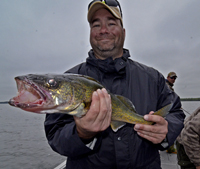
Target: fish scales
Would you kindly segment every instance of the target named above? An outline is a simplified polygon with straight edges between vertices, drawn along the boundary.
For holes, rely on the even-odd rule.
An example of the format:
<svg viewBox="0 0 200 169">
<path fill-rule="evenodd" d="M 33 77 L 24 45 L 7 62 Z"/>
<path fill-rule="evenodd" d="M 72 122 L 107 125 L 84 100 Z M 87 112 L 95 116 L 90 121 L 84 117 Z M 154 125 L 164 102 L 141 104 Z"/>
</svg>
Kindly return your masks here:
<svg viewBox="0 0 200 169">
<path fill-rule="evenodd" d="M 63 113 L 71 115 L 80 117 L 85 115 L 89 109 L 92 99 L 92 93 L 98 89 L 104 88 L 104 86 L 94 79 L 90 77 L 82 75 L 74 74 L 28 74 L 30 75 L 19 76 L 15 78 L 17 85 L 18 91 L 18 95 L 9 100 L 9 104 L 16 107 L 20 108 L 26 111 L 37 113 Z M 137 123 L 148 124 L 152 124 L 153 122 L 146 121 L 143 117 L 137 113 L 134 106 L 130 100 L 122 96 L 113 94 L 108 91 L 111 96 L 112 109 L 111 128 L 115 131 L 122 127 L 127 123 L 135 124 Z M 157 115 L 166 116 L 173 104 L 169 104 L 155 113 Z"/>
</svg>

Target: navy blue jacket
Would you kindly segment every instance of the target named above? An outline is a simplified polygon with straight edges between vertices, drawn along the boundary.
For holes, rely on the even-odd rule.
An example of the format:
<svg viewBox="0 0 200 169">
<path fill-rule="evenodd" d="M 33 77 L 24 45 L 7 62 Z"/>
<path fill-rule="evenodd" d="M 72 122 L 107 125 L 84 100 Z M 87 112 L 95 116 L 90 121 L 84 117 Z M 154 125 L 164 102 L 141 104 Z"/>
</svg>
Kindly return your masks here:
<svg viewBox="0 0 200 169">
<path fill-rule="evenodd" d="M 93 150 L 87 147 L 84 143 L 78 136 L 74 120 L 72 116 L 60 114 L 52 114 L 46 116 L 45 127 L 46 135 L 49 143 L 53 150 L 60 154 L 68 157 L 66 167 L 68 169 L 160 169 L 160 158 L 158 150 L 165 150 L 160 144 L 155 145 L 147 140 L 140 137 L 134 130 L 134 124 L 127 124 L 115 133 L 111 129 L 110 127 L 97 135 L 97 141 Z M 168 130 L 167 139 L 170 145 L 172 145 L 183 127 L 183 123 L 185 116 L 181 109 L 180 98 L 172 91 L 167 86 L 164 77 L 156 70 L 129 59 L 130 55 L 128 50 L 124 49 L 124 53 L 122 57 L 114 60 L 111 58 L 104 60 L 99 60 L 95 58 L 92 49 L 90 52 L 86 62 L 76 66 L 68 71 L 67 72 L 86 75 L 93 77 L 105 86 L 112 93 L 124 96 L 131 100 L 139 114 L 143 115 L 147 114 L 151 111 L 155 111 L 173 102 L 173 106 L 166 118 L 168 122 Z"/>
</svg>

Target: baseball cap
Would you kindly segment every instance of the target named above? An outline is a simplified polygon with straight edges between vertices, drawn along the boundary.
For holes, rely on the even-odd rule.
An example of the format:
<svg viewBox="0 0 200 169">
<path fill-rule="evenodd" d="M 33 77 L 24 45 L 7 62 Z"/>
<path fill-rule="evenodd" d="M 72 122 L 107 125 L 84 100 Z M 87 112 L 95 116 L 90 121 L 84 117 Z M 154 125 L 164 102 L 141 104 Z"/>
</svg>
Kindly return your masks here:
<svg viewBox="0 0 200 169">
<path fill-rule="evenodd" d="M 89 23 L 90 23 L 95 12 L 100 9 L 104 8 L 109 10 L 116 18 L 120 19 L 122 25 L 123 25 L 122 14 L 121 7 L 118 1 L 116 0 L 93 0 L 88 6 L 88 13 L 87 18 Z"/>
<path fill-rule="evenodd" d="M 174 72 L 170 72 L 168 75 L 168 77 L 177 77 L 176 73 Z"/>
</svg>

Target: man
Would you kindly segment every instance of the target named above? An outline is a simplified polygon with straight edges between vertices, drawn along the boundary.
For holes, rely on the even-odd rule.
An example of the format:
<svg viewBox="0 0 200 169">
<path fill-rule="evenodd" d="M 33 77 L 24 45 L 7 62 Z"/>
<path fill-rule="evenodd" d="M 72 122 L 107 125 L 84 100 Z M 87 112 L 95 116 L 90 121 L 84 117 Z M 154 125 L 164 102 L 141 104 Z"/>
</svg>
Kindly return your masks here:
<svg viewBox="0 0 200 169">
<path fill-rule="evenodd" d="M 174 88 L 173 88 L 175 81 L 177 77 L 176 73 L 175 72 L 172 72 L 168 73 L 168 75 L 166 81 L 167 84 L 169 88 L 173 91 L 174 91 Z M 176 154 L 177 152 L 175 147 L 174 144 L 172 145 L 166 150 L 168 154 L 169 153 L 173 153 Z"/>
<path fill-rule="evenodd" d="M 176 79 L 177 77 L 176 73 L 174 72 L 170 72 L 167 77 L 166 82 L 169 87 L 172 91 L 174 91 L 173 87 Z"/>
<path fill-rule="evenodd" d="M 181 109 L 181 105 L 179 97 L 168 89 L 164 78 L 159 72 L 154 69 L 129 59 L 130 56 L 129 51 L 123 48 L 125 37 L 125 30 L 123 27 L 122 13 L 119 1 L 111 0 L 109 1 L 93 1 L 89 4 L 88 11 L 88 20 L 90 27 L 90 41 L 92 48 L 85 63 L 82 63 L 67 71 L 69 73 L 74 73 L 87 75 L 94 78 L 104 85 L 106 89 L 98 90 L 93 93 L 91 106 L 86 115 L 80 118 L 59 114 L 46 115 L 45 127 L 46 135 L 49 143 L 53 150 L 68 157 L 66 167 L 68 169 L 116 169 L 114 168 L 125 169 L 131 168 L 138 169 L 160 169 L 160 158 L 158 150 L 163 150 L 173 143 L 183 127 L 184 114 Z M 145 120 L 153 121 L 155 125 L 148 125 L 136 124 L 138 125 L 127 124 L 116 132 L 113 132 L 110 127 L 111 115 L 112 114 L 110 97 L 106 90 L 107 89 L 112 93 L 124 96 L 131 100 L 139 114 L 144 115 Z M 150 115 L 155 111 L 171 103 L 173 103 L 172 109 L 165 119 L 159 116 Z"/>
<path fill-rule="evenodd" d="M 166 81 L 167 84 L 169 88 L 173 91 L 174 91 L 174 88 L 173 88 L 175 81 L 177 77 L 176 73 L 175 72 L 172 72 L 168 73 L 168 75 Z M 175 147 L 174 144 L 172 145 L 166 150 L 168 154 L 169 153 L 173 153 L 176 154 L 177 152 Z"/>
</svg>

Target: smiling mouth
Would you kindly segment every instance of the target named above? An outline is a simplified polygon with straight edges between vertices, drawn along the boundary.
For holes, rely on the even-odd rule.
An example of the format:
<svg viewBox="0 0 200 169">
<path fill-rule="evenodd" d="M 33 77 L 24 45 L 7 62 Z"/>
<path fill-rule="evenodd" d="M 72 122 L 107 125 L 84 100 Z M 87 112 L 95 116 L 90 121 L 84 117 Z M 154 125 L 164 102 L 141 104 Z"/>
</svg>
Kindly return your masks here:
<svg viewBox="0 0 200 169">
<path fill-rule="evenodd" d="M 102 39 L 99 41 L 104 42 L 109 42 L 111 40 L 109 39 Z"/>
<path fill-rule="evenodd" d="M 46 102 L 46 96 L 44 92 L 44 91 L 35 84 L 31 82 L 27 79 L 26 78 L 22 80 L 18 78 L 14 79 L 16 80 L 18 92 L 17 96 L 10 99 L 9 103 L 10 105 L 24 109 L 29 109 L 41 106 Z"/>
</svg>

